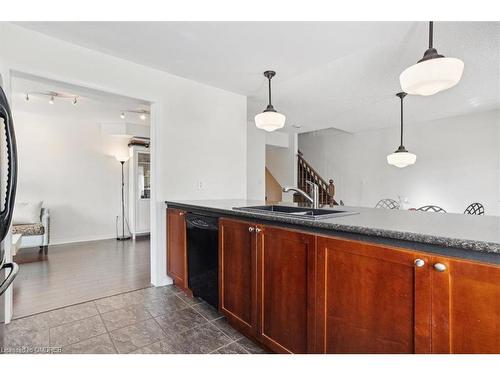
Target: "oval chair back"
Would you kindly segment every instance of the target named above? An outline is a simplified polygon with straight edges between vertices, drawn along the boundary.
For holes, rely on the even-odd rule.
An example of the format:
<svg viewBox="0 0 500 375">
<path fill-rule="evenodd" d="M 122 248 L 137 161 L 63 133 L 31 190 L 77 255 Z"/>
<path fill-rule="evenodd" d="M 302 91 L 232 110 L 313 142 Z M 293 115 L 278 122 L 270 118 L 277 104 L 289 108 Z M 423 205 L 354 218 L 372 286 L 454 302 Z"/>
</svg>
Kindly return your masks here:
<svg viewBox="0 0 500 375">
<path fill-rule="evenodd" d="M 431 212 L 442 213 L 446 213 L 446 210 L 438 206 L 432 205 L 425 205 L 427 206 L 423 206 L 417 209 L 417 211 Z"/>
<path fill-rule="evenodd" d="M 485 213 L 484 206 L 480 203 L 476 202 L 471 204 L 465 209 L 464 214 L 475 215 L 484 215 Z"/>
<path fill-rule="evenodd" d="M 382 199 L 376 204 L 375 208 L 394 209 L 398 209 L 400 208 L 400 204 L 396 201 L 392 199 Z"/>
</svg>

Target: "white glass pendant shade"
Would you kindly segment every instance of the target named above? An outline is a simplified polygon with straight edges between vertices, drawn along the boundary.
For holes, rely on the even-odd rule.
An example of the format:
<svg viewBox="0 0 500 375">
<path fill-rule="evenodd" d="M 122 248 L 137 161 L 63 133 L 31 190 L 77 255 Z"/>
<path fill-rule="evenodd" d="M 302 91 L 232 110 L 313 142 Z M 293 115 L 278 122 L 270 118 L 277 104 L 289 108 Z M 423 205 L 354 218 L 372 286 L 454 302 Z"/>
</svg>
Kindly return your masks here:
<svg viewBox="0 0 500 375">
<path fill-rule="evenodd" d="M 387 160 L 388 164 L 401 168 L 407 167 L 407 166 L 415 164 L 417 156 L 414 154 L 407 151 L 397 151 L 393 153 L 388 155 L 387 156 Z"/>
<path fill-rule="evenodd" d="M 278 112 L 268 111 L 257 114 L 255 117 L 256 128 L 262 129 L 266 131 L 271 132 L 284 127 L 286 116 Z"/>
<path fill-rule="evenodd" d="M 456 85 L 460 80 L 464 69 L 464 63 L 458 58 L 438 57 L 423 61 L 411 66 L 401 73 L 400 78 L 401 87 L 406 93 L 416 95 L 429 96 L 452 87 Z"/>
<path fill-rule="evenodd" d="M 268 97 L 269 101 L 267 106 L 265 110 L 255 116 L 255 123 L 257 128 L 270 132 L 283 128 L 285 124 L 286 116 L 276 111 L 271 103 L 271 79 L 277 74 L 273 71 L 268 71 L 264 72 L 264 76 L 268 79 Z"/>
</svg>

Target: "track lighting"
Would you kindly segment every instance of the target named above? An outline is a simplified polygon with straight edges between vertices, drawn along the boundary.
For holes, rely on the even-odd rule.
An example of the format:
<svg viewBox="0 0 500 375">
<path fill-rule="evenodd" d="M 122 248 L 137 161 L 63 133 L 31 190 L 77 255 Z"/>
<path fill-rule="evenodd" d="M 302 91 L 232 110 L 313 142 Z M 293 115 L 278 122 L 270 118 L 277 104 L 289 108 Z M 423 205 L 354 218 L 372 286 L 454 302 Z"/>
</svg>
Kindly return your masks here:
<svg viewBox="0 0 500 375">
<path fill-rule="evenodd" d="M 78 103 L 77 98 L 78 97 L 74 97 L 73 101 L 72 102 L 73 105 L 77 105 L 77 101 Z"/>
<path fill-rule="evenodd" d="M 125 114 L 123 111 L 120 116 L 121 119 L 125 119 Z"/>
<path fill-rule="evenodd" d="M 54 104 L 54 96 L 51 96 L 50 101 L 49 99 L 49 104 Z"/>
<path fill-rule="evenodd" d="M 25 101 L 29 101 L 30 99 L 28 92 L 27 94 L 26 92 Z"/>
<path fill-rule="evenodd" d="M 146 121 L 146 115 L 143 113 L 140 114 L 140 119 L 144 121 L 145 119 Z"/>
</svg>

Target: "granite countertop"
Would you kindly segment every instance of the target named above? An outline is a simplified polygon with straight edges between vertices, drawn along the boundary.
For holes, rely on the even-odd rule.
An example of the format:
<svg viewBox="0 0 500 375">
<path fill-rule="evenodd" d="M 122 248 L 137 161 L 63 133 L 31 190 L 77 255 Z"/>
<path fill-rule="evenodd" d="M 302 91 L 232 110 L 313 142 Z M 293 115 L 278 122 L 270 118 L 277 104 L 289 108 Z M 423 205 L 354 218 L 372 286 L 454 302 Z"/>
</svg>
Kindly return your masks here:
<svg viewBox="0 0 500 375">
<path fill-rule="evenodd" d="M 236 200 L 192 200 L 190 201 L 166 201 L 167 206 L 175 206 L 193 210 L 199 209 L 227 215 L 259 219 L 327 230 L 373 236 L 397 240 L 461 249 L 500 254 L 500 217 L 457 214 L 448 213 L 444 214 L 414 211 L 381 209 L 341 206 L 335 206 L 335 210 L 357 211 L 359 214 L 316 220 L 305 219 L 300 217 L 290 217 L 278 216 L 273 214 L 241 211 L 232 208 L 239 207 L 265 205 L 264 201 Z M 285 203 L 289 206 L 293 203 Z"/>
</svg>

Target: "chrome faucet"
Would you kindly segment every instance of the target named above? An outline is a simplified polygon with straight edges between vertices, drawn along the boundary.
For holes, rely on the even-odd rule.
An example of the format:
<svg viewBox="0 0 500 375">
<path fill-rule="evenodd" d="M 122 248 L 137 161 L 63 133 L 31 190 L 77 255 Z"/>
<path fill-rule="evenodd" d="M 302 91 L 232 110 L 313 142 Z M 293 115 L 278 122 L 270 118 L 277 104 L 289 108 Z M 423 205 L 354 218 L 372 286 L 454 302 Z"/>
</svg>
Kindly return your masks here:
<svg viewBox="0 0 500 375">
<path fill-rule="evenodd" d="M 309 185 L 309 189 L 310 193 L 309 195 L 305 192 L 302 190 L 298 188 L 285 186 L 283 189 L 283 193 L 284 192 L 294 191 L 300 194 L 305 198 L 312 204 L 313 208 L 319 208 L 319 189 L 318 185 L 310 181 L 305 182 Z"/>
</svg>

